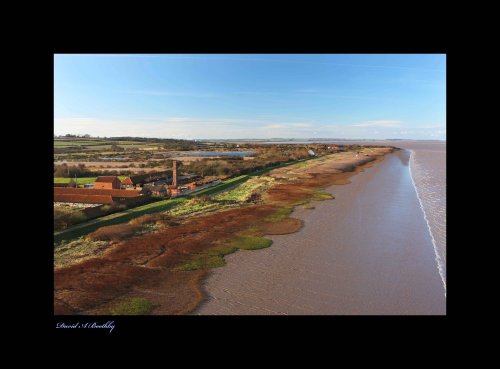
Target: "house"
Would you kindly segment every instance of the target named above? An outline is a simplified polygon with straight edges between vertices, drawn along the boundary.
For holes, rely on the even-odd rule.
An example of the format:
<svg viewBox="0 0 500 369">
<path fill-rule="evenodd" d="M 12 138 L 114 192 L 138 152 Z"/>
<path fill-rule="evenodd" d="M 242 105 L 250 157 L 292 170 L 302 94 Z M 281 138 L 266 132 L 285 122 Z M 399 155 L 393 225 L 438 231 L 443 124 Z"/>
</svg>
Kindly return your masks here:
<svg viewBox="0 0 500 369">
<path fill-rule="evenodd" d="M 94 184 L 94 189 L 120 189 L 121 187 L 121 183 L 117 176 L 98 176 Z"/>
<path fill-rule="evenodd" d="M 122 188 L 134 188 L 134 184 L 129 176 L 122 181 L 121 180 L 121 184 Z"/>
</svg>

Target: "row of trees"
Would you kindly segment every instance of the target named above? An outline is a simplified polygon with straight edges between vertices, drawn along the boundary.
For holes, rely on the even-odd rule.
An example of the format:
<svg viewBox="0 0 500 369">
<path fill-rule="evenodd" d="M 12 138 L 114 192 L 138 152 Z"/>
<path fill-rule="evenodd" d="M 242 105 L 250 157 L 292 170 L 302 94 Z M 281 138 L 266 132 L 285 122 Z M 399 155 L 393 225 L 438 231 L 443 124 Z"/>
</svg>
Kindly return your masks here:
<svg viewBox="0 0 500 369">
<path fill-rule="evenodd" d="M 106 176 L 127 175 L 125 176 L 134 175 L 145 174 L 147 171 L 113 170 L 90 170 L 86 168 L 84 164 L 73 165 L 67 166 L 69 165 L 65 164 L 54 165 L 54 177 L 63 178 L 74 178 L 102 176 Z"/>
<path fill-rule="evenodd" d="M 69 166 L 65 163 L 59 164 L 54 165 L 54 177 L 72 178 L 76 176 L 77 177 L 91 177 L 94 173 L 86 168 L 84 164 L 81 164 Z"/>
<path fill-rule="evenodd" d="M 290 161 L 301 159 L 309 156 L 306 148 L 293 148 L 289 147 L 268 147 L 264 150 L 255 158 L 251 160 L 235 160 L 231 158 L 225 159 L 204 159 L 188 163 L 183 171 L 202 176 L 232 176 L 250 173 L 251 172 Z"/>
</svg>

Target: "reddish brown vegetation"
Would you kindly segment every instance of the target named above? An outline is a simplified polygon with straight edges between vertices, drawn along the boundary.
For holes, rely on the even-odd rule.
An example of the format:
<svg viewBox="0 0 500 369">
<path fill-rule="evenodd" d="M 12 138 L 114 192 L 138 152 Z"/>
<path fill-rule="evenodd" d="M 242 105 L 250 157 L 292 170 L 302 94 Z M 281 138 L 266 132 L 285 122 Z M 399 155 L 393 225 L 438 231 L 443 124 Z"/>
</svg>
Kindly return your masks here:
<svg viewBox="0 0 500 369">
<path fill-rule="evenodd" d="M 310 177 L 294 181 L 288 181 L 270 189 L 265 196 L 267 202 L 255 205 L 189 218 L 183 224 L 166 226 L 157 232 L 125 240 L 116 244 L 100 257 L 88 260 L 76 265 L 55 271 L 55 314 L 107 314 L 118 298 L 127 297 L 143 297 L 159 305 L 153 314 L 185 314 L 191 312 L 202 300 L 201 283 L 207 271 L 179 271 L 176 267 L 194 256 L 222 243 L 235 235 L 252 229 L 252 233 L 257 235 L 289 233 L 300 228 L 300 220 L 288 219 L 282 222 L 270 224 L 264 220 L 281 207 L 277 204 L 292 204 L 311 197 L 316 189 L 337 183 L 344 183 L 360 169 L 349 173 L 339 173 L 339 168 L 321 168 L 321 175 L 313 170 L 308 172 Z M 103 232 L 112 232 L 119 228 L 107 227 Z M 99 236 L 99 229 L 91 237 Z M 130 223 L 125 228 L 138 226 Z"/>
<path fill-rule="evenodd" d="M 128 238 L 132 236 L 141 229 L 141 225 L 135 225 L 126 223 L 124 224 L 120 224 L 102 227 L 99 228 L 95 231 L 87 235 L 88 238 L 93 241 L 117 241 Z"/>
<path fill-rule="evenodd" d="M 297 232 L 302 226 L 302 221 L 299 219 L 292 218 L 288 218 L 282 221 L 274 223 L 270 223 L 263 225 L 262 230 L 264 234 L 269 235 L 280 235 L 292 233 Z"/>
</svg>

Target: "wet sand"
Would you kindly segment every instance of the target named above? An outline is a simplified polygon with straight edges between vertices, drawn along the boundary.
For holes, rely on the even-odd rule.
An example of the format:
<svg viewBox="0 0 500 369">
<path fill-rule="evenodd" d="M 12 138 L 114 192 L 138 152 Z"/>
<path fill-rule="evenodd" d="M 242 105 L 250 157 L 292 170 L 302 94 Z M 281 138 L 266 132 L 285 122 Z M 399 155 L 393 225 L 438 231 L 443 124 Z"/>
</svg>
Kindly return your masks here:
<svg viewBox="0 0 500 369">
<path fill-rule="evenodd" d="M 239 251 L 226 257 L 227 266 L 212 270 L 204 285 L 207 299 L 193 314 L 210 314 L 288 314 L 292 315 L 311 314 L 343 315 L 358 314 L 374 315 L 397 314 L 446 314 L 444 290 L 437 268 L 431 239 L 408 169 L 409 151 L 402 150 L 386 156 L 384 160 L 363 172 L 351 178 L 351 184 L 331 187 L 327 191 L 335 195 L 335 200 L 313 203 L 315 210 L 297 208 L 291 216 L 303 220 L 304 226 L 299 232 L 287 235 L 269 236 L 274 242 L 270 248 L 256 251 Z"/>
</svg>

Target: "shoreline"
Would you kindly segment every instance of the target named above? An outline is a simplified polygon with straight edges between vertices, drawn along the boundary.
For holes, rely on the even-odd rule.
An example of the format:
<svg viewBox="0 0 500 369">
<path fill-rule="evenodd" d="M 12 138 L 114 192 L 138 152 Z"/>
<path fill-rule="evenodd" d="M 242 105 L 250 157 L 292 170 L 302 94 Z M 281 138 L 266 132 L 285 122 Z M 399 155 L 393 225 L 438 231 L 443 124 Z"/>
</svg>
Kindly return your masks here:
<svg viewBox="0 0 500 369">
<path fill-rule="evenodd" d="M 446 298 L 446 279 L 443 267 L 443 262 L 438 252 L 436 241 L 428 218 L 427 213 L 423 204 L 422 199 L 417 186 L 413 177 L 412 166 L 412 162 L 414 158 L 415 153 L 413 149 L 405 149 L 410 152 L 409 165 L 409 171 L 411 180 L 415 190 L 424 219 L 427 225 L 428 231 L 432 241 L 433 248 L 435 255 L 435 259 L 437 266 L 438 271 L 443 284 L 444 292 Z"/>
<path fill-rule="evenodd" d="M 288 234 L 300 230 L 302 225 L 288 216 L 293 207 L 315 200 L 325 200 L 330 197 L 323 194 L 322 189 L 332 185 L 349 183 L 349 178 L 384 158 L 385 154 L 393 152 L 393 147 L 376 151 L 369 156 L 359 158 L 350 153 L 340 156 L 321 157 L 306 164 L 274 169 L 269 175 L 279 178 L 282 183 L 267 190 L 262 203 L 190 217 L 179 226 L 169 227 L 163 231 L 129 239 L 119 242 L 99 256 L 55 271 L 55 314 L 72 314 L 97 315 L 108 314 L 119 303 L 128 299 L 137 298 L 146 299 L 154 304 L 153 315 L 188 314 L 198 308 L 205 297 L 202 285 L 208 271 L 207 265 L 214 261 L 224 264 L 224 256 L 243 247 L 221 249 L 224 243 L 238 237 L 253 242 L 267 234 Z M 200 269 L 179 270 L 179 266 L 201 259 Z M 250 244 L 249 249 L 270 246 Z M 335 163 L 336 158 L 344 159 Z"/>
<path fill-rule="evenodd" d="M 332 186 L 326 190 L 335 195 L 336 201 L 315 204 L 317 209 L 311 213 L 298 207 L 292 215 L 304 221 L 306 226 L 296 233 L 279 237 L 269 236 L 275 242 L 272 248 L 253 253 L 236 253 L 228 256 L 228 264 L 225 268 L 213 270 L 205 281 L 204 289 L 207 299 L 191 314 L 198 315 L 258 315 L 262 314 L 309 315 L 336 315 L 409 314 L 440 315 L 445 313 L 445 304 L 440 277 L 436 269 L 432 247 L 413 187 L 409 178 L 407 165 L 402 162 L 407 155 L 403 151 L 383 158 L 387 161 L 353 177 L 350 186 Z M 400 172 L 405 178 L 393 177 Z"/>
<path fill-rule="evenodd" d="M 350 178 L 351 178 L 361 173 L 384 160 L 386 155 L 392 154 L 395 150 L 392 151 L 381 156 L 376 157 L 372 160 L 363 163 L 355 167 L 353 171 L 339 172 L 337 178 L 323 190 L 327 190 L 333 186 L 345 186 L 351 183 Z M 317 200 L 311 199 L 303 204 L 294 205 L 293 210 L 288 219 L 291 219 L 300 221 L 300 227 L 283 233 L 267 233 L 262 236 L 274 242 L 270 237 L 288 235 L 300 232 L 305 226 L 303 219 L 294 218 L 297 209 L 306 205 L 308 205 L 314 202 L 321 202 L 324 200 Z M 209 292 L 207 291 L 206 284 L 207 280 L 213 272 L 213 271 L 208 271 L 208 273 L 203 280 L 201 287 L 201 291 L 203 298 L 196 306 L 196 307 L 187 314 L 191 315 L 200 315 L 198 313 L 210 299 Z M 315 205 L 311 207 L 309 211 L 315 211 Z M 244 250 L 238 250 L 234 254 L 240 253 Z M 335 200 L 335 196 L 330 199 Z"/>
</svg>

